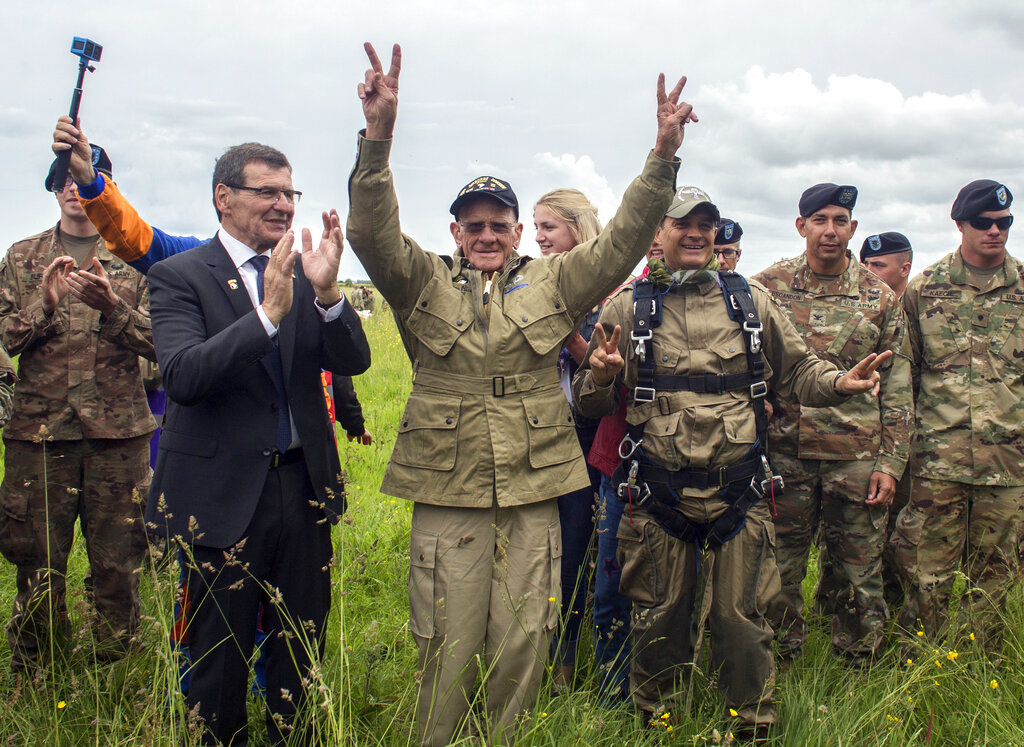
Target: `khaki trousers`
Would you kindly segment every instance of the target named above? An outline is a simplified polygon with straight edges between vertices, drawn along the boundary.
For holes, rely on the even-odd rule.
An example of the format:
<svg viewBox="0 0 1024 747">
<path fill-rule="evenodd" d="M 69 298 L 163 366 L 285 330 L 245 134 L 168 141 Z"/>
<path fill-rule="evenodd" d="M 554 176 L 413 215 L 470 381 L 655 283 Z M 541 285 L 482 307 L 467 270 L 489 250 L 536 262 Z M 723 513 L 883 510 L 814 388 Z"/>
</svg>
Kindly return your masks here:
<svg viewBox="0 0 1024 747">
<path fill-rule="evenodd" d="M 693 654 L 691 642 L 691 621 L 701 613 L 695 606 L 701 578 L 695 546 L 668 535 L 649 513 L 635 507 L 618 523 L 618 557 L 622 571 L 619 591 L 633 599 L 630 685 L 637 707 L 648 714 L 682 708 Z M 767 604 L 781 588 L 775 560 L 775 534 L 767 507 L 761 501 L 749 509 L 746 521 L 736 536 L 708 554 L 703 562 L 709 563 L 710 586 L 706 593 L 711 595 L 708 619 L 711 636 L 711 668 L 719 672 L 718 682 L 728 708 L 735 709 L 745 724 L 774 723 L 773 699 L 775 666 L 771 648 L 774 633 L 765 618 Z"/>
<path fill-rule="evenodd" d="M 419 649 L 418 735 L 422 746 L 447 745 L 469 726 L 465 718 L 476 703 L 486 720 L 479 731 L 489 735 L 489 742 L 499 742 L 516 717 L 535 702 L 547 660 L 550 640 L 557 623 L 560 606 L 561 537 L 556 499 L 521 506 L 483 509 L 414 504 L 410 549 L 410 627 Z M 473 687 L 478 675 L 483 677 L 484 691 L 474 696 Z"/>
</svg>

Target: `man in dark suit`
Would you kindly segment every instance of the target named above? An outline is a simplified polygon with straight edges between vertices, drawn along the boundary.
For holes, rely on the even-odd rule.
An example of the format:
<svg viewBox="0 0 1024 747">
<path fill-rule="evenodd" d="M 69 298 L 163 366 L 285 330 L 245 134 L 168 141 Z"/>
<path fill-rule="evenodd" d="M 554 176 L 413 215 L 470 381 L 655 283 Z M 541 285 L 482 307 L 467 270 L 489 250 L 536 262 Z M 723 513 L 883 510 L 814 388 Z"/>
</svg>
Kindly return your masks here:
<svg viewBox="0 0 1024 747">
<path fill-rule="evenodd" d="M 289 228 L 300 193 L 292 188 L 290 165 L 282 152 L 251 142 L 231 148 L 218 160 L 213 177 L 213 200 L 222 227 L 211 242 L 153 265 L 149 272 L 154 338 L 169 400 L 146 517 L 150 529 L 181 541 L 185 551 L 193 671 L 187 701 L 203 720 L 208 743 L 245 744 L 248 736 L 245 701 L 257 606 L 263 601 L 268 652 L 266 725 L 272 744 L 313 740 L 301 682 L 322 652 L 330 599 L 329 565 L 332 552 L 328 519 L 336 520 L 345 507 L 338 457 L 320 379 L 320 369 L 355 375 L 369 367 L 370 351 L 357 314 L 344 301 L 335 281 L 343 242 L 337 212 L 323 213 L 324 231 L 317 249 L 308 230 L 303 230 L 301 261 Z"/>
</svg>

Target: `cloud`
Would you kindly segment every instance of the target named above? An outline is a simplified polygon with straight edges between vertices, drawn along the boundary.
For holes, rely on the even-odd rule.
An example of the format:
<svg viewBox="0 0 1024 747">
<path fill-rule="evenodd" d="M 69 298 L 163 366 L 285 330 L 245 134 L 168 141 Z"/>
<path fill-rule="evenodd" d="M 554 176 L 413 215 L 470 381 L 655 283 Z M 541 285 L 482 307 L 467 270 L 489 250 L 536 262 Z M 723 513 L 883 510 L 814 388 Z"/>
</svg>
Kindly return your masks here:
<svg viewBox="0 0 1024 747">
<path fill-rule="evenodd" d="M 855 75 L 830 75 L 820 84 L 804 69 L 773 73 L 754 65 L 740 80 L 700 88 L 701 114 L 700 135 L 686 159 L 698 161 L 695 173 L 726 213 L 742 221 L 745 231 L 744 269 L 752 272 L 783 256 L 793 256 L 803 248 L 793 226 L 799 194 L 810 185 L 824 181 L 855 184 L 861 191 L 855 215 L 861 226 L 850 247 L 856 252 L 866 234 L 899 229 L 911 238 L 921 262 L 933 260 L 956 247 L 956 237 L 948 213 L 953 198 L 962 184 L 984 175 L 1014 185 L 1024 165 L 1024 107 L 1009 98 L 992 98 L 976 90 L 951 93 L 924 92 L 907 96 L 891 81 Z"/>
</svg>

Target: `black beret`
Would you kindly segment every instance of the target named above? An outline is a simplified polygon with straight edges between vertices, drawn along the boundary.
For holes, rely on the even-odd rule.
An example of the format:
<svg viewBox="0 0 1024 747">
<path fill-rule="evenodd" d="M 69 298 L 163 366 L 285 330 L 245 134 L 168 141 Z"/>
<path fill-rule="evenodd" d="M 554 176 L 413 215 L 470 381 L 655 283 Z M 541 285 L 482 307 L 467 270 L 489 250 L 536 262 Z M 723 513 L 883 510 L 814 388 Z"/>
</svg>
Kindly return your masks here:
<svg viewBox="0 0 1024 747">
<path fill-rule="evenodd" d="M 714 245 L 722 245 L 735 243 L 739 241 L 743 234 L 743 230 L 739 223 L 729 218 L 722 218 L 719 223 Z"/>
<path fill-rule="evenodd" d="M 92 165 L 98 171 L 104 173 L 107 177 L 112 177 L 112 165 L 108 156 L 103 148 L 95 144 L 91 144 L 92 154 Z M 54 191 L 53 187 L 53 183 L 57 167 L 58 159 L 54 159 L 50 167 L 44 183 L 47 191 Z"/>
<path fill-rule="evenodd" d="M 999 211 L 1009 208 L 1013 198 L 1008 188 L 1004 185 L 989 179 L 974 180 L 962 188 L 959 192 L 952 206 L 951 215 L 952 219 L 956 221 L 968 220 L 977 217 L 980 213 L 988 211 Z"/>
<path fill-rule="evenodd" d="M 804 191 L 800 199 L 798 207 L 800 216 L 805 218 L 824 207 L 830 205 L 835 205 L 846 208 L 852 211 L 857 201 L 858 191 L 856 187 L 849 185 L 838 185 L 831 183 L 822 183 L 813 186 Z"/>
<path fill-rule="evenodd" d="M 904 235 L 898 232 L 886 232 L 870 236 L 863 242 L 860 252 L 860 262 L 865 263 L 870 256 L 879 256 L 906 252 L 912 249 L 910 242 Z"/>
<path fill-rule="evenodd" d="M 450 212 L 457 220 L 459 210 L 466 202 L 480 196 L 489 197 L 513 209 L 517 220 L 519 216 L 519 207 L 517 197 L 509 184 L 490 176 L 482 176 L 473 180 L 461 189 L 450 207 Z"/>
</svg>

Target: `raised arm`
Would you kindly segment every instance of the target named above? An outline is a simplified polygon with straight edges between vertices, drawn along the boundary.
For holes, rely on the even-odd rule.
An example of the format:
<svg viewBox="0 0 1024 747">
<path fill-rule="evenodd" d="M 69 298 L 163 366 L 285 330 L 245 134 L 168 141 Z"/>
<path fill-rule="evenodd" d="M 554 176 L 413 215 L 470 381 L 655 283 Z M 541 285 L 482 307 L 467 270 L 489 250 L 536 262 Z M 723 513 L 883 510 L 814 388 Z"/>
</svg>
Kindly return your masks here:
<svg viewBox="0 0 1024 747">
<path fill-rule="evenodd" d="M 121 193 L 113 182 L 107 179 L 93 168 L 91 146 L 80 126 L 75 126 L 67 115 L 59 118 L 55 128 L 52 149 L 56 153 L 72 149 L 69 171 L 77 186 L 79 200 L 90 220 L 102 236 L 111 252 L 145 274 L 154 263 L 174 254 L 193 248 L 204 241 L 193 236 L 172 236 L 148 224 Z"/>
<path fill-rule="evenodd" d="M 397 109 L 398 81 L 401 65 L 401 49 L 396 43 L 393 48 L 391 66 L 386 76 L 373 46 L 368 43 L 364 45 L 371 65 L 357 89 L 366 122 L 365 132 L 359 139 L 357 160 L 349 179 L 349 211 L 346 231 L 350 245 L 373 282 L 387 301 L 399 312 L 413 305 L 422 288 L 433 275 L 433 262 L 441 259 L 432 257 L 401 231 L 397 198 L 389 165 L 389 156 Z"/>
</svg>

